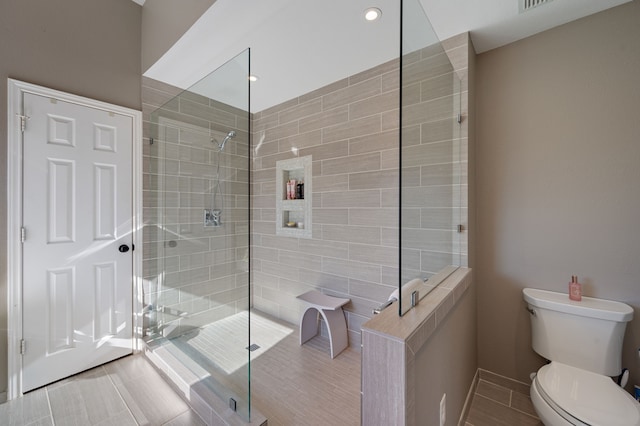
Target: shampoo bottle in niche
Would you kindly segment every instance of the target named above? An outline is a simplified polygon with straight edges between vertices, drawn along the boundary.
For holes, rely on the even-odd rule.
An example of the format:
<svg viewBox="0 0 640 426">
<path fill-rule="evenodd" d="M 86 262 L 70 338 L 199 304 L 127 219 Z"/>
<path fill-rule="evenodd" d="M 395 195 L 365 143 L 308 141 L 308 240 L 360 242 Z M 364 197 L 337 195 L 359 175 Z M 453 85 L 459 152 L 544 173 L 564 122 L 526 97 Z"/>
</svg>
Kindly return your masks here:
<svg viewBox="0 0 640 426">
<path fill-rule="evenodd" d="M 582 297 L 582 294 L 581 285 L 578 281 L 578 280 L 577 276 L 573 275 L 572 276 L 571 281 L 569 284 L 569 296 L 570 300 L 579 301 L 581 301 Z"/>
</svg>

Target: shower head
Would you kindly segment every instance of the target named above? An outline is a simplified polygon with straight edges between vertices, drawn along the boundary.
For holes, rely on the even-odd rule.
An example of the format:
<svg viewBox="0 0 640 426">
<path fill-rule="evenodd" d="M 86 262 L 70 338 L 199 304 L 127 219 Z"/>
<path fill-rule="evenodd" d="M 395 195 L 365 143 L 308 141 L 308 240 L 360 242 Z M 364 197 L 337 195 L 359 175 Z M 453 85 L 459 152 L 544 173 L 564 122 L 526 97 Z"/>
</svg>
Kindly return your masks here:
<svg viewBox="0 0 640 426">
<path fill-rule="evenodd" d="M 219 146 L 219 150 L 222 151 L 227 141 L 235 137 L 236 136 L 236 132 L 233 130 L 231 130 L 225 137 L 222 142 L 217 146 Z"/>
</svg>

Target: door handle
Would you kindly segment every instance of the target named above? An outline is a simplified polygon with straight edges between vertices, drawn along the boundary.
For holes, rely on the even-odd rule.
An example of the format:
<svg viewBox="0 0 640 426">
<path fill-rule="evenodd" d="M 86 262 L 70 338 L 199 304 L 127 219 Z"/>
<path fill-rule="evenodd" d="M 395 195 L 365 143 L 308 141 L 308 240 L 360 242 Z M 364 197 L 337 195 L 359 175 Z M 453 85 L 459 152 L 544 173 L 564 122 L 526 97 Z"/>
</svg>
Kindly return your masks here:
<svg viewBox="0 0 640 426">
<path fill-rule="evenodd" d="M 119 246 L 118 251 L 122 253 L 125 253 L 129 251 L 129 246 L 125 244 L 123 244 Z"/>
</svg>

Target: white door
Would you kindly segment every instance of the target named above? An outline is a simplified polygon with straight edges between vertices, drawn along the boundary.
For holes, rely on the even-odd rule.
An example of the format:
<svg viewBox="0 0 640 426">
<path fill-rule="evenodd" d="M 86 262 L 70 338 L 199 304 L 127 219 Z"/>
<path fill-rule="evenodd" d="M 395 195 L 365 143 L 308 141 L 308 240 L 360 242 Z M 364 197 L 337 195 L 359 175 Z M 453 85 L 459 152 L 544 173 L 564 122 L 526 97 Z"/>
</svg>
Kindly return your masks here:
<svg viewBox="0 0 640 426">
<path fill-rule="evenodd" d="M 132 117 L 29 93 L 25 93 L 23 99 L 25 115 L 30 117 L 26 124 L 23 139 L 23 223 L 26 233 L 23 249 L 23 335 L 25 350 L 23 355 L 22 388 L 25 392 L 117 358 L 132 352 L 132 184 Z"/>
</svg>

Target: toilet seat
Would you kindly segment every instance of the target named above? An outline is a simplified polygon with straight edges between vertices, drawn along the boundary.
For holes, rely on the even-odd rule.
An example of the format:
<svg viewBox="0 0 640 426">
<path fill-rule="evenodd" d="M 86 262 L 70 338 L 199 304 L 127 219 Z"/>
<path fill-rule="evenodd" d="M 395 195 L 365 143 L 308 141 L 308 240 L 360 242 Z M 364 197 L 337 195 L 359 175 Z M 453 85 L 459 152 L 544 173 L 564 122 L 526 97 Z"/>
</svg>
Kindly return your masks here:
<svg viewBox="0 0 640 426">
<path fill-rule="evenodd" d="M 539 370 L 532 386 L 532 401 L 535 392 L 560 416 L 569 424 L 583 424 L 595 426 L 640 426 L 640 404 L 608 377 L 556 362 L 552 362 Z"/>
</svg>

